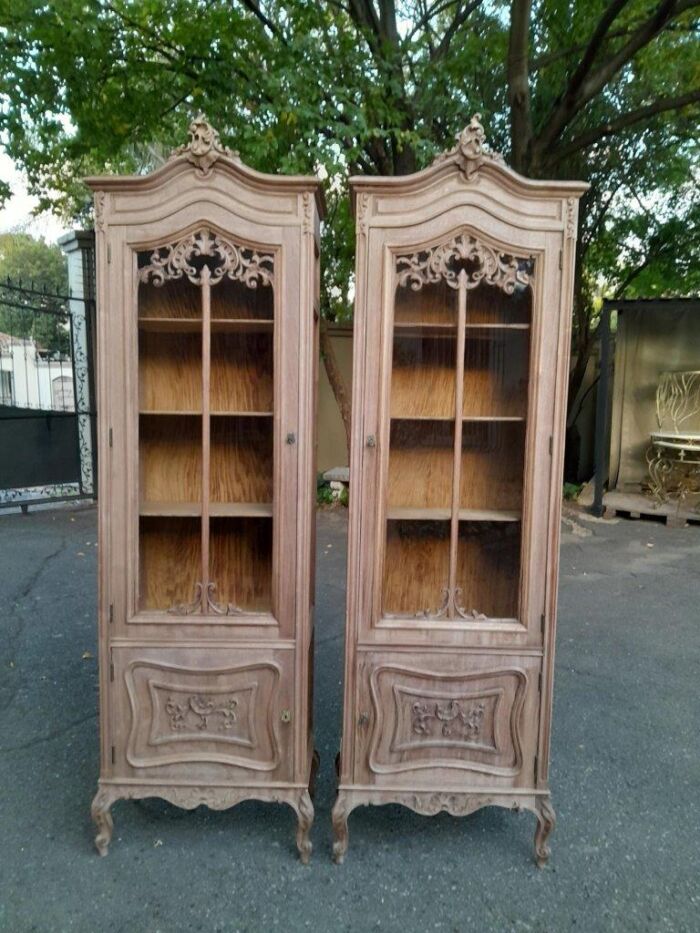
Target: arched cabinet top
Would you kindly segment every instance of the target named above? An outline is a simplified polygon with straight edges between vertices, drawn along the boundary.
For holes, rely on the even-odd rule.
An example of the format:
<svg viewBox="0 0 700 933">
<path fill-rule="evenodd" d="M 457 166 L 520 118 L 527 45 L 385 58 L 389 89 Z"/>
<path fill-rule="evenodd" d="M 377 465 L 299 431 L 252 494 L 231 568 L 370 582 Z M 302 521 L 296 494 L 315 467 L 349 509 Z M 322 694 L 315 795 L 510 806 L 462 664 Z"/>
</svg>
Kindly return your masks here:
<svg viewBox="0 0 700 933">
<path fill-rule="evenodd" d="M 304 222 L 312 223 L 311 212 L 313 200 L 319 219 L 325 215 L 325 203 L 320 180 L 313 176 L 276 175 L 259 172 L 243 163 L 238 153 L 222 145 L 217 131 L 202 117 L 198 117 L 189 126 L 189 142 L 177 148 L 163 165 L 151 173 L 143 175 L 109 175 L 88 177 L 83 180 L 95 193 L 96 229 L 100 228 L 104 198 L 108 193 L 117 196 L 117 211 L 109 218 L 112 223 L 130 222 L 128 216 L 166 199 L 172 202 L 175 210 L 190 198 L 217 200 L 217 194 L 230 190 L 232 180 L 238 189 L 249 194 L 245 200 L 249 207 L 278 215 L 296 214 L 299 195 L 304 200 Z"/>
<path fill-rule="evenodd" d="M 576 238 L 577 201 L 589 187 L 587 183 L 575 181 L 548 181 L 528 179 L 506 165 L 501 155 L 492 151 L 485 141 L 485 135 L 479 114 L 475 114 L 466 128 L 458 135 L 456 145 L 447 152 L 439 154 L 427 168 L 413 174 L 401 176 L 353 176 L 350 180 L 354 212 L 360 234 L 365 233 L 369 227 L 406 227 L 407 223 L 418 224 L 429 221 L 451 209 L 472 205 L 522 228 L 550 230 L 564 230 L 567 236 Z"/>
</svg>

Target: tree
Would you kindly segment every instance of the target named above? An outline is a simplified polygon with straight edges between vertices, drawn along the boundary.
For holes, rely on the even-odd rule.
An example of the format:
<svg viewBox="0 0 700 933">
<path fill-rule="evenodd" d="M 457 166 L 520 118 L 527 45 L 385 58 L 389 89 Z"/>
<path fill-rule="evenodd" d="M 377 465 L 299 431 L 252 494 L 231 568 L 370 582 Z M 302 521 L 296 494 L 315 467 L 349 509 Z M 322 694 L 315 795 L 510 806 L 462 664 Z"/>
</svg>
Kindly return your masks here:
<svg viewBox="0 0 700 933">
<path fill-rule="evenodd" d="M 68 279 L 66 259 L 60 248 L 23 232 L 0 233 L 0 331 L 16 337 L 33 339 L 39 348 L 65 355 L 69 350 L 70 338 L 67 318 L 62 297 L 68 290 Z M 17 285 L 23 285 L 37 293 L 30 295 L 17 289 Z M 8 279 L 16 288 L 7 287 Z"/>
<path fill-rule="evenodd" d="M 34 192 L 71 215 L 84 217 L 87 207 L 79 177 L 91 171 L 145 169 L 181 137 L 185 119 L 201 108 L 248 163 L 262 170 L 310 172 L 322 166 L 329 180 L 330 215 L 324 231 L 323 312 L 327 320 L 348 317 L 353 241 L 346 197 L 348 173 L 405 174 L 423 166 L 449 144 L 474 111 L 481 111 L 493 147 L 503 152 L 517 170 L 532 177 L 579 178 L 592 183 L 580 210 L 578 263 L 575 281 L 573 396 L 585 370 L 593 342 L 593 292 L 623 279 L 615 271 L 630 259 L 638 243 L 647 260 L 637 285 L 655 276 L 666 292 L 683 292 L 687 258 L 657 245 L 696 210 L 697 187 L 689 184 L 698 165 L 697 130 L 700 101 L 697 0 L 336 0 L 104 0 L 88 4 L 74 0 L 38 5 L 32 0 L 14 0 L 0 15 L 6 42 L 0 50 L 0 127 L 8 152 L 26 169 Z M 638 206 L 656 201 L 665 208 L 658 214 Z"/>
</svg>

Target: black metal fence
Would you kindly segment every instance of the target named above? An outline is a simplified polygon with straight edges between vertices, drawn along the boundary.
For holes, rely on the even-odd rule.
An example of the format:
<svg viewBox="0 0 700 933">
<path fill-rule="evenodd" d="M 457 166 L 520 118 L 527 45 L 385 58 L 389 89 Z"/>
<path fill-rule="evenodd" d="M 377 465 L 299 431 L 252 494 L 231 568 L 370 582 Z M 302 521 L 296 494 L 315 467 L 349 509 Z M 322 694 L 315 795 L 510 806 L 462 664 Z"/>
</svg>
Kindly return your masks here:
<svg viewBox="0 0 700 933">
<path fill-rule="evenodd" d="M 96 494 L 94 375 L 94 301 L 67 295 L 52 294 L 21 283 L 7 280 L 0 283 L 0 508 L 66 500 L 93 498 Z"/>
</svg>

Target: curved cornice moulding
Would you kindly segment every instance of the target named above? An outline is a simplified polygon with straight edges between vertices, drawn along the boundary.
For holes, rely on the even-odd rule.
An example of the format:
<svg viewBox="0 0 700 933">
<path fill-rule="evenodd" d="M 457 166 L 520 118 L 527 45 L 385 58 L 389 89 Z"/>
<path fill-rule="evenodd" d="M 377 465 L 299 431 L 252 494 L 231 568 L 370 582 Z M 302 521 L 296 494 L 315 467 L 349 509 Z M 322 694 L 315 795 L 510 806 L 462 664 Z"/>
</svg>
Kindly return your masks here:
<svg viewBox="0 0 700 933">
<path fill-rule="evenodd" d="M 314 192 L 320 217 L 323 218 L 325 211 L 325 201 L 320 179 L 314 176 L 292 175 L 277 175 L 260 172 L 247 165 L 242 161 L 238 152 L 222 145 L 217 130 L 201 115 L 191 122 L 188 129 L 189 141 L 174 150 L 164 164 L 152 172 L 142 175 L 112 175 L 90 176 L 83 179 L 86 185 L 97 192 L 156 189 L 180 175 L 187 174 L 194 170 L 196 176 L 205 182 L 211 178 L 215 171 L 225 171 L 257 190 L 266 191 L 273 185 L 283 192 L 295 193 Z"/>
<path fill-rule="evenodd" d="M 576 181 L 530 179 L 516 172 L 506 164 L 501 154 L 494 151 L 488 146 L 480 114 L 476 113 L 462 132 L 457 134 L 455 147 L 437 155 L 428 167 L 412 174 L 397 176 L 352 176 L 349 181 L 353 196 L 353 205 L 358 194 L 364 191 L 391 194 L 403 194 L 419 191 L 427 187 L 442 176 L 458 172 L 467 184 L 476 184 L 482 174 L 495 179 L 503 186 L 521 194 L 557 198 L 582 195 L 590 187 L 588 183 Z"/>
</svg>

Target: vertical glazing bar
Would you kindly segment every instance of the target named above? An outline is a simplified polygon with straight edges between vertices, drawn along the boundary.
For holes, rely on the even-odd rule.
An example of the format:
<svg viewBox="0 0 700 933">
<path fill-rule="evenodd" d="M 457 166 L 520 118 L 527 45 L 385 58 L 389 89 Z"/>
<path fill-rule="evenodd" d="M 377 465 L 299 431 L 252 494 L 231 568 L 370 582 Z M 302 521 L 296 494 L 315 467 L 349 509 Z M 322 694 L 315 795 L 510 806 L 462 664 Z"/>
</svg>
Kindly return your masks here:
<svg viewBox="0 0 700 933">
<path fill-rule="evenodd" d="M 454 448 L 452 487 L 452 499 L 448 611 L 449 618 L 455 618 L 455 592 L 456 588 L 459 524 L 462 449 L 464 366 L 466 319 L 466 291 L 467 275 L 464 269 L 459 274 L 456 365 Z"/>
<path fill-rule="evenodd" d="M 209 537 L 210 459 L 210 398 L 211 336 L 210 271 L 206 264 L 201 271 L 202 293 L 202 493 L 201 540 L 202 575 L 202 611 L 207 615 L 209 606 Z"/>
</svg>

